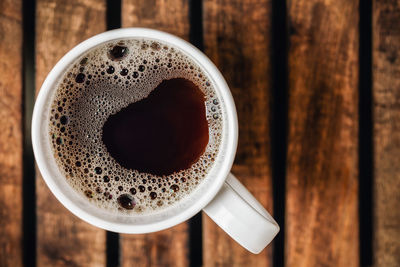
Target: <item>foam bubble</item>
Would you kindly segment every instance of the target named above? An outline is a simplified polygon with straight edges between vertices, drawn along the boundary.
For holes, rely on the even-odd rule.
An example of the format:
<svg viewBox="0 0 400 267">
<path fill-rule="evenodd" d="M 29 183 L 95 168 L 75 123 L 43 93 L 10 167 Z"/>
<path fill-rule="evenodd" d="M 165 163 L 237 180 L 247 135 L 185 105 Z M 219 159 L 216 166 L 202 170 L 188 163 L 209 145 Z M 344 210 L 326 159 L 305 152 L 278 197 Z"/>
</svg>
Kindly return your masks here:
<svg viewBox="0 0 400 267">
<path fill-rule="evenodd" d="M 76 60 L 68 69 L 60 80 L 54 95 L 50 112 L 49 135 L 54 155 L 60 170 L 65 176 L 69 184 L 94 204 L 105 209 L 122 213 L 147 213 L 163 209 L 182 200 L 201 183 L 213 164 L 221 142 L 222 120 L 223 115 L 212 83 L 203 70 L 177 48 L 149 39 L 125 39 L 106 43 L 96 47 Z M 116 113 L 130 104 L 146 98 L 161 82 L 173 78 L 185 78 L 196 84 L 205 95 L 206 114 L 209 128 L 209 142 L 203 155 L 190 168 L 168 175 L 159 176 L 127 169 L 121 166 L 111 157 L 102 141 L 102 127 L 109 116 Z"/>
</svg>

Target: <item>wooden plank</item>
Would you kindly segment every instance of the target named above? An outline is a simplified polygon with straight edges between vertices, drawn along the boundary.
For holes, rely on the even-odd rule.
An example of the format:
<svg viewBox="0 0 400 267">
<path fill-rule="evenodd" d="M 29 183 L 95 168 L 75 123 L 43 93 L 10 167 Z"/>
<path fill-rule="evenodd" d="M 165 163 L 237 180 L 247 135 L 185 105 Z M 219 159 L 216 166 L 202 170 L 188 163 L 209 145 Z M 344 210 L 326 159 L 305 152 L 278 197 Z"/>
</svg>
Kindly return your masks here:
<svg viewBox="0 0 400 267">
<path fill-rule="evenodd" d="M 400 155 L 400 39 L 400 5 L 399 1 L 375 0 L 373 7 L 373 81 L 374 147 L 374 194 L 373 221 L 374 230 L 373 238 L 374 266 L 400 266 L 400 197 L 399 193 L 400 183 L 400 168 L 398 162 Z"/>
<path fill-rule="evenodd" d="M 204 23 L 204 42 L 205 52 L 217 66 L 225 77 L 234 97 L 238 114 L 239 124 L 239 143 L 235 161 L 232 171 L 238 178 L 271 213 L 272 211 L 272 194 L 270 160 L 269 117 L 270 86 L 271 70 L 270 65 L 271 1 L 265 0 L 251 0 L 247 1 L 233 0 L 205 0 L 203 5 Z M 271 266 L 271 245 L 259 255 L 252 254 L 243 248 L 234 241 L 210 219 L 204 214 L 203 219 L 203 250 L 204 266 Z"/>
<path fill-rule="evenodd" d="M 188 1 L 183 0 L 122 0 L 122 27 L 144 27 L 151 28 L 167 32 L 188 40 L 189 34 L 188 2 Z"/>
<path fill-rule="evenodd" d="M 41 177 L 39 177 L 36 184 L 37 188 L 37 266 L 104 266 L 106 261 L 105 244 L 105 231 L 90 225 L 77 218 L 60 204 L 48 189 Z M 59 59 L 75 45 L 93 35 L 106 30 L 105 19 L 105 1 L 89 0 L 74 0 L 68 1 L 46 0 L 38 0 L 36 11 L 36 67 L 37 71 L 36 80 L 36 87 L 38 91 L 47 74 Z"/>
<path fill-rule="evenodd" d="M 172 266 L 177 267 L 188 266 L 188 238 L 187 223 L 185 222 L 169 229 L 154 233 L 148 234 L 132 235 L 122 234 L 120 242 L 121 250 L 121 266 L 131 267 L 132 266 L 138 267 L 153 266 Z"/>
<path fill-rule="evenodd" d="M 0 183 L 1 184 L 0 195 L 0 266 L 22 266 L 22 166 L 22 145 L 22 75 L 22 1 L 17 1 L 7 0 L 5 1 L 0 1 L 0 40 L 0 66 L 1 70 L 0 75 L 0 124 L 2 128 L 0 132 Z"/>
<path fill-rule="evenodd" d="M 172 228 L 155 233 L 139 235 L 121 235 L 120 243 L 121 251 L 121 260 L 122 266 L 139 266 L 175 266 L 179 267 L 184 266 L 188 266 L 189 262 L 188 257 L 188 225 L 186 222 Z M 188 1 L 182 0 L 166 0 L 160 1 L 138 0 L 122 0 L 122 27 L 148 27 L 168 32 L 188 40 L 189 34 Z"/>
<path fill-rule="evenodd" d="M 358 241 L 358 170 L 357 166 L 358 106 L 358 1 L 354 0 L 293 0 L 288 2 L 289 40 L 289 122 L 287 163 L 286 234 L 286 266 L 359 266 Z"/>
</svg>

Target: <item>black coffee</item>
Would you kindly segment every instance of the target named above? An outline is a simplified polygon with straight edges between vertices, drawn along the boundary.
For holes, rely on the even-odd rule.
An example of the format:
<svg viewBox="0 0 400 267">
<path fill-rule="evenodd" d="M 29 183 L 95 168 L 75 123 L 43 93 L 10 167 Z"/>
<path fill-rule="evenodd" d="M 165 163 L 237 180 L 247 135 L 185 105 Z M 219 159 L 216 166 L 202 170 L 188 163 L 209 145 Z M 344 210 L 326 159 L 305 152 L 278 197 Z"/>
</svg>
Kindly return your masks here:
<svg viewBox="0 0 400 267">
<path fill-rule="evenodd" d="M 159 176 L 168 175 L 188 168 L 197 161 L 205 150 L 209 138 L 208 133 L 208 124 L 206 118 L 204 93 L 191 81 L 183 78 L 177 78 L 163 81 L 152 91 L 148 97 L 129 105 L 114 115 L 109 116 L 103 127 L 102 140 L 111 156 L 123 167 Z"/>
<path fill-rule="evenodd" d="M 223 117 L 218 98 L 211 82 L 204 71 L 186 55 L 174 47 L 148 39 L 124 39 L 110 42 L 100 45 L 79 58 L 67 70 L 58 85 L 50 111 L 49 126 L 50 139 L 57 164 L 71 186 L 100 208 L 122 212 L 136 212 L 145 213 L 166 208 L 182 200 L 199 185 L 212 167 L 220 145 Z"/>
</svg>

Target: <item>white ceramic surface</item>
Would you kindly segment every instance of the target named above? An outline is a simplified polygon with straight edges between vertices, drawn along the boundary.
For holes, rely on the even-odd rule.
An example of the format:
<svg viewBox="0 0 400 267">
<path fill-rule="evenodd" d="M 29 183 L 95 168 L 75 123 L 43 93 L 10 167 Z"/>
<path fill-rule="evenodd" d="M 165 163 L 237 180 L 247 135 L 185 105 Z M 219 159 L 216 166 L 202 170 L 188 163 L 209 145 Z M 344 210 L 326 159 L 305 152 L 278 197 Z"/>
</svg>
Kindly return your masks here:
<svg viewBox="0 0 400 267">
<path fill-rule="evenodd" d="M 32 121 L 32 138 L 33 148 L 37 164 L 44 180 L 52 192 L 63 205 L 74 214 L 85 221 L 98 227 L 108 230 L 121 233 L 148 233 L 165 229 L 178 224 L 188 219 L 203 209 L 212 219 L 234 239 L 251 252 L 258 253 L 275 237 L 279 230 L 279 226 L 262 206 L 240 183 L 236 178 L 229 174 L 235 155 L 238 138 L 238 125 L 236 111 L 231 93 L 223 77 L 216 67 L 203 53 L 187 42 L 175 36 L 159 31 L 142 28 L 126 28 L 105 32 L 95 36 L 79 44 L 66 54 L 55 66 L 48 75 L 42 86 L 36 101 Z M 68 66 L 90 49 L 105 42 L 125 38 L 147 38 L 157 40 L 174 46 L 192 58 L 207 73 L 217 92 L 223 111 L 224 122 L 221 146 L 213 166 L 208 175 L 197 188 L 182 201 L 162 211 L 147 215 L 123 215 L 103 210 L 90 203 L 70 187 L 59 170 L 52 155 L 48 134 L 48 119 L 51 100 L 58 81 Z"/>
</svg>

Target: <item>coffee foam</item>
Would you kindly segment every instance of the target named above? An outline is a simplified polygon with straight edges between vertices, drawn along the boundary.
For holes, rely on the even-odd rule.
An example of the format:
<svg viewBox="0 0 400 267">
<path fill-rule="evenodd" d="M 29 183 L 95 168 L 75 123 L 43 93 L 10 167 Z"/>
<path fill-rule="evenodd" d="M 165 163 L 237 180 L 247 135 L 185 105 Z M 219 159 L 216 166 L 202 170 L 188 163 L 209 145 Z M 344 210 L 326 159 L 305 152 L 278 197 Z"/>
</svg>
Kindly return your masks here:
<svg viewBox="0 0 400 267">
<path fill-rule="evenodd" d="M 67 70 L 59 82 L 51 105 L 49 125 L 50 142 L 58 167 L 72 187 L 94 204 L 101 208 L 122 213 L 148 213 L 164 209 L 182 200 L 202 182 L 213 165 L 221 142 L 223 116 L 219 100 L 211 82 L 204 71 L 187 56 L 174 47 L 150 39 L 124 39 L 101 44 L 76 60 Z M 203 155 L 189 168 L 169 175 L 159 176 L 127 169 L 121 166 L 109 155 L 101 137 L 103 125 L 109 116 L 116 113 L 130 104 L 146 98 L 161 82 L 173 78 L 185 78 L 195 83 L 205 95 L 206 114 L 209 128 L 209 142 Z M 135 205 L 131 210 L 122 208 L 117 199 L 121 196 L 128 196 L 133 199 Z M 115 58 L 112 53 L 116 47 L 126 47 L 128 52 L 118 54 L 123 58 Z"/>
</svg>

